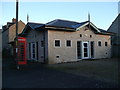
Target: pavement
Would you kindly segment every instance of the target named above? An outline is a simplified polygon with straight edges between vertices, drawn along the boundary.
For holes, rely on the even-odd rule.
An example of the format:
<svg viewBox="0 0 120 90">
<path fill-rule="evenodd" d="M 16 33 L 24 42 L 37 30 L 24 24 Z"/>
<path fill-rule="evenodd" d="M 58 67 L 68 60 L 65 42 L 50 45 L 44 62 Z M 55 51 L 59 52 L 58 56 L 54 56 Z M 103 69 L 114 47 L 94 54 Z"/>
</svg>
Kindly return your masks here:
<svg viewBox="0 0 120 90">
<path fill-rule="evenodd" d="M 30 63 L 26 65 L 20 66 L 20 70 L 17 70 L 14 64 L 12 63 L 10 64 L 3 62 L 2 79 L 2 87 L 3 89 L 10 88 L 117 88 L 118 86 L 116 84 L 112 83 L 108 83 L 97 80 L 94 80 L 93 78 L 83 77 L 85 76 L 76 75 L 60 71 L 49 68 L 46 68 L 44 64 L 36 63 Z"/>
</svg>

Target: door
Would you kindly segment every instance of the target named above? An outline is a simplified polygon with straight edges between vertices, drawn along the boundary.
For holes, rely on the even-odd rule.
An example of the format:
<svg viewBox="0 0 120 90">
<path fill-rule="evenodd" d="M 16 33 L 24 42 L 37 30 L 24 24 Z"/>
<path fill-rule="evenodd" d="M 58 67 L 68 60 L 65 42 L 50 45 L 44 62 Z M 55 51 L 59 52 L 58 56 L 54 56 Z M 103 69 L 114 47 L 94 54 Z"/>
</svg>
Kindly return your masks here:
<svg viewBox="0 0 120 90">
<path fill-rule="evenodd" d="M 87 42 L 82 42 L 82 58 L 84 59 L 88 59 L 89 57 L 89 43 Z"/>
<path fill-rule="evenodd" d="M 31 59 L 33 60 L 37 60 L 37 54 L 36 47 L 36 43 L 31 43 Z"/>
<path fill-rule="evenodd" d="M 81 41 L 77 41 L 77 59 L 82 59 L 82 53 L 81 55 L 82 51 L 81 46 Z"/>
<path fill-rule="evenodd" d="M 91 41 L 90 44 L 90 52 L 91 58 L 94 58 L 94 41 Z"/>
</svg>

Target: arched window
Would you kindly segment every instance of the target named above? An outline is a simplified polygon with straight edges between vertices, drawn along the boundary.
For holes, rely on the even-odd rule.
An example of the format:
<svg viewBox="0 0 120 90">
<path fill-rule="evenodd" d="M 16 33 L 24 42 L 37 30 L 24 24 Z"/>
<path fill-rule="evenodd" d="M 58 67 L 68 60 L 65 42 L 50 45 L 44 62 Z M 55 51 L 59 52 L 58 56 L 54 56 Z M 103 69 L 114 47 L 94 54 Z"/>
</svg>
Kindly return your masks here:
<svg viewBox="0 0 120 90">
<path fill-rule="evenodd" d="M 98 41 L 98 46 L 101 46 L 101 41 Z"/>
</svg>

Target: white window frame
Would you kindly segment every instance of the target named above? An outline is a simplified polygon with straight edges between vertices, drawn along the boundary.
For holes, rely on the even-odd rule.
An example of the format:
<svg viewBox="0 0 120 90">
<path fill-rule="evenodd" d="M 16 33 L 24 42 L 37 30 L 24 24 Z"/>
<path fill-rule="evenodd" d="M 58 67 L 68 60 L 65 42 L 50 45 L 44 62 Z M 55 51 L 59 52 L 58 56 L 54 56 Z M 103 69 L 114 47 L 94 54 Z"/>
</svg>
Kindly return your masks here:
<svg viewBox="0 0 120 90">
<path fill-rule="evenodd" d="M 106 41 L 104 42 L 104 46 L 107 47 L 109 47 L 108 46 L 108 42 Z M 107 46 L 106 45 L 106 42 L 107 42 Z"/>
<path fill-rule="evenodd" d="M 102 41 L 100 39 L 97 43 L 97 46 L 102 47 Z M 99 46 L 99 42 L 101 42 L 101 46 Z"/>
<path fill-rule="evenodd" d="M 61 46 L 61 40 L 59 39 L 55 39 L 54 42 L 54 47 L 56 48 L 60 48 Z M 60 41 L 60 46 L 55 46 L 55 41 L 58 40 Z"/>
<path fill-rule="evenodd" d="M 67 48 L 71 48 L 72 47 L 72 40 L 65 40 L 65 45 Z M 71 46 L 67 46 L 67 41 L 70 41 L 71 45 Z"/>
<path fill-rule="evenodd" d="M 89 41 L 83 41 L 82 44 L 82 59 L 86 59 L 90 58 L 90 52 Z M 87 43 L 88 47 L 87 46 L 88 52 L 87 53 L 88 57 L 84 57 L 84 50 L 83 46 L 84 48 L 83 44 L 86 43 Z"/>
</svg>

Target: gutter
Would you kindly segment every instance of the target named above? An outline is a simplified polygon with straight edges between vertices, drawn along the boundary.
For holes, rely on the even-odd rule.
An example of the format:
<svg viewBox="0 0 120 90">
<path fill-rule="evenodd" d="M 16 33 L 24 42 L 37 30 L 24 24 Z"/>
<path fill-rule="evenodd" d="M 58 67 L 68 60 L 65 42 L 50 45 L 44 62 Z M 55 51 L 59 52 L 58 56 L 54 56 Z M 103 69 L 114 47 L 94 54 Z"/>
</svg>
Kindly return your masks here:
<svg viewBox="0 0 120 90">
<path fill-rule="evenodd" d="M 47 26 L 44 28 L 49 29 L 53 29 L 58 30 L 56 29 L 63 30 L 68 31 L 66 30 L 71 31 L 75 31 L 75 29 L 70 28 L 58 27 L 53 27 Z"/>
</svg>

